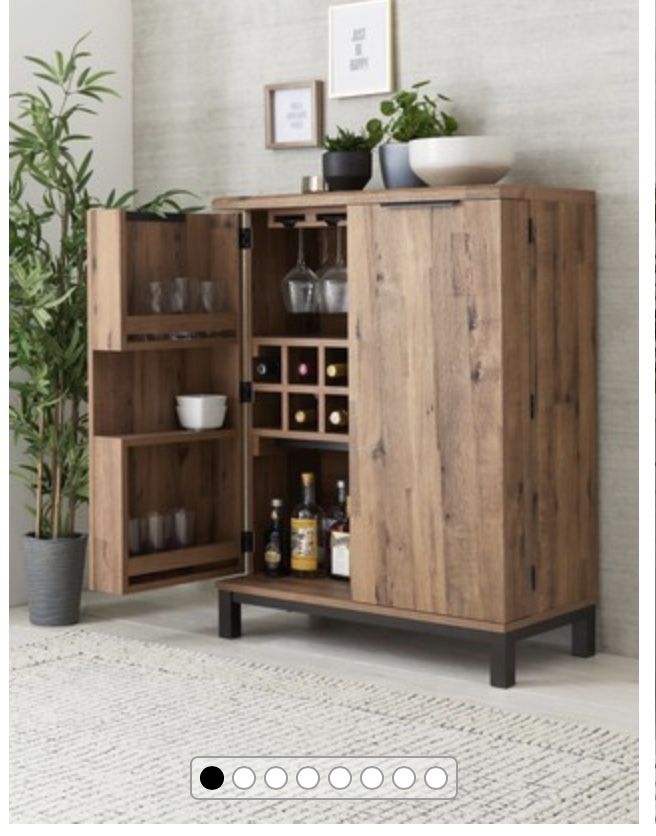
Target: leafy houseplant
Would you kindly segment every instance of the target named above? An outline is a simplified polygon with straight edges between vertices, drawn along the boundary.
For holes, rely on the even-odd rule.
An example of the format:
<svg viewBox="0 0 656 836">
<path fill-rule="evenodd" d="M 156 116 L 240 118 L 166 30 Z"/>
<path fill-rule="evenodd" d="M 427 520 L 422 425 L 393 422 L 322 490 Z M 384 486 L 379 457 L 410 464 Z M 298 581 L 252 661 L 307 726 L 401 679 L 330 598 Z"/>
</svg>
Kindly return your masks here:
<svg viewBox="0 0 656 836">
<path fill-rule="evenodd" d="M 439 93 L 432 96 L 421 90 L 431 82 L 423 81 L 415 84 L 408 90 L 400 90 L 392 98 L 380 102 L 380 112 L 388 120 L 384 123 L 379 119 L 372 119 L 368 124 L 369 129 L 386 137 L 388 141 L 379 148 L 382 175 L 386 187 L 409 187 L 425 185 L 411 170 L 408 157 L 408 142 L 421 138 L 451 136 L 459 130 L 457 120 L 443 109 L 443 102 L 450 102 L 449 98 Z"/>
<path fill-rule="evenodd" d="M 118 196 L 114 189 L 104 202 L 91 195 L 89 186 L 93 173 L 93 150 L 85 146 L 91 138 L 76 128 L 79 117 L 96 113 L 88 106 L 116 93 L 103 82 L 112 72 L 92 70 L 87 61 L 91 53 L 83 50 L 81 38 L 66 57 L 58 50 L 52 63 L 30 55 L 26 59 L 35 65 L 36 91 L 14 93 L 18 106 L 17 120 L 10 123 L 10 158 L 13 170 L 9 185 L 10 219 L 10 384 L 15 393 L 10 409 L 10 425 L 14 440 L 23 442 L 24 462 L 17 471 L 31 493 L 35 530 L 24 538 L 31 620 L 45 625 L 77 622 L 87 537 L 76 532 L 78 506 L 87 500 L 88 466 L 87 438 L 86 213 L 93 207 L 127 208 L 136 193 L 135 189 Z M 183 211 L 175 199 L 184 192 L 168 191 L 141 208 L 150 212 Z"/>
<path fill-rule="evenodd" d="M 325 152 L 322 159 L 324 177 L 330 190 L 356 190 L 363 189 L 371 178 L 371 151 L 382 138 L 382 129 L 377 125 L 370 122 L 359 134 L 350 130 L 338 127 L 336 135 L 326 137 L 324 141 Z"/>
</svg>

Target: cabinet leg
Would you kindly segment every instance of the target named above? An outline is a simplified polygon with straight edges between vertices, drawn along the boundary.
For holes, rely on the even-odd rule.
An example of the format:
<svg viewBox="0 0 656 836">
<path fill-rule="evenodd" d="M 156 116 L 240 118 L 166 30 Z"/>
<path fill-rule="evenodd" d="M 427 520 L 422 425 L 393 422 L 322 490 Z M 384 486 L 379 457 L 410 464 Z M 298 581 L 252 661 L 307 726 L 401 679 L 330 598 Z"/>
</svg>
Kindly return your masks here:
<svg viewBox="0 0 656 836">
<path fill-rule="evenodd" d="M 572 623 L 572 655 L 580 657 L 590 657 L 594 655 L 596 651 L 595 626 L 595 607 L 591 606 L 576 614 L 575 618 Z"/>
<path fill-rule="evenodd" d="M 510 636 L 506 634 L 496 634 L 491 637 L 490 644 L 490 683 L 493 687 L 506 688 L 512 687 L 515 683 L 515 640 Z"/>
<path fill-rule="evenodd" d="M 219 616 L 219 637 L 223 638 L 232 639 L 241 637 L 241 604 L 235 602 L 233 595 L 230 591 L 219 590 L 218 596 Z"/>
</svg>

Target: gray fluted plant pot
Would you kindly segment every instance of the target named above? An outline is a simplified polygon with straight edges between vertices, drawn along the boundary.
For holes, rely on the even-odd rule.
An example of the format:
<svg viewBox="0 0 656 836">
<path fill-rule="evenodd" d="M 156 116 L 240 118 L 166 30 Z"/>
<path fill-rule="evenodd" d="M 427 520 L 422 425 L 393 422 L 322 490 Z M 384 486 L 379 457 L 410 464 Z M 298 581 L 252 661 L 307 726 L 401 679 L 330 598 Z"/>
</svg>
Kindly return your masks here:
<svg viewBox="0 0 656 836">
<path fill-rule="evenodd" d="M 427 184 L 417 176 L 410 167 L 408 143 L 390 142 L 379 146 L 379 156 L 382 178 L 386 188 L 411 188 L 424 186 Z"/>
<path fill-rule="evenodd" d="M 36 625 L 50 626 L 75 624 L 79 621 L 80 603 L 86 553 L 87 535 L 80 534 L 65 538 L 47 539 L 40 539 L 28 534 L 23 537 L 30 622 Z"/>
</svg>

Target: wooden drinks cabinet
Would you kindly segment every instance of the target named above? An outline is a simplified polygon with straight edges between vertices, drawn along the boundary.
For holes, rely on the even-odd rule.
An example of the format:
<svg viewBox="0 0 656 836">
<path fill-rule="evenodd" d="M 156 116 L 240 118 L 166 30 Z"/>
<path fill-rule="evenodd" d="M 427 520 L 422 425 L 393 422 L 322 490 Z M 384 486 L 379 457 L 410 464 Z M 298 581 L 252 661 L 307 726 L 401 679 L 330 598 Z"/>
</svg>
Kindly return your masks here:
<svg viewBox="0 0 656 836">
<path fill-rule="evenodd" d="M 595 297 L 595 200 L 592 192 L 517 185 L 498 185 L 216 199 L 213 214 L 158 217 L 114 210 L 93 210 L 89 217 L 90 488 L 90 588 L 121 593 L 219 577 L 219 635 L 231 639 L 241 635 L 241 604 L 248 603 L 486 641 L 490 649 L 491 684 L 505 688 L 515 683 L 515 641 L 566 624 L 572 624 L 572 653 L 583 657 L 594 654 L 598 566 L 597 513 Z M 328 504 L 336 478 L 349 479 L 352 571 L 349 583 L 329 578 L 264 577 L 263 542 L 271 497 L 283 497 L 289 509 L 298 497 L 301 471 L 316 473 L 319 502 Z M 347 236 L 348 314 L 291 315 L 285 311 L 280 282 L 295 261 L 298 228 L 304 229 L 308 264 L 316 265 L 321 229 L 333 236 L 339 223 Z M 193 547 L 129 555 L 128 522 L 153 510 L 182 506 L 194 509 L 197 531 Z M 188 314 L 147 313 L 143 301 L 151 284 L 191 275 L 216 284 L 217 310 Z M 175 413 L 175 395 L 216 391 L 228 395 L 228 419 L 223 429 L 196 432 L 179 429 Z M 280 370 L 275 380 L 253 381 L 253 358 L 265 356 Z M 312 404 L 315 424 L 299 429 L 292 419 L 299 405 Z M 299 355 L 310 359 L 311 377 L 300 380 L 295 375 Z M 348 379 L 331 380 L 325 368 L 347 362 Z M 332 410 L 347 411 L 348 425 L 332 428 L 327 417 Z"/>
</svg>

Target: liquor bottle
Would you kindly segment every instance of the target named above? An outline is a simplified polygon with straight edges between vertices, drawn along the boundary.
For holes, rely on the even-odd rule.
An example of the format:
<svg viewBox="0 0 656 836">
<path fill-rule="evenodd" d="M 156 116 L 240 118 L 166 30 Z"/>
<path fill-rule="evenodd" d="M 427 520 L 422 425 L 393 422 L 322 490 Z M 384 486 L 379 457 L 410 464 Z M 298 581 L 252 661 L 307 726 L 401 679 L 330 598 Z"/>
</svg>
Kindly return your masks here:
<svg viewBox="0 0 656 836">
<path fill-rule="evenodd" d="M 346 503 L 346 509 L 344 517 L 333 524 L 330 534 L 330 575 L 335 578 L 345 580 L 350 579 L 350 527 L 348 503 L 348 497 Z"/>
<path fill-rule="evenodd" d="M 270 524 L 265 536 L 264 561 L 264 568 L 265 574 L 271 577 L 279 577 L 288 573 L 288 559 L 289 553 L 287 532 L 283 518 L 283 500 L 275 497 L 271 502 Z"/>
<path fill-rule="evenodd" d="M 324 515 L 322 528 L 323 536 L 323 542 L 325 546 L 326 575 L 330 573 L 330 532 L 334 524 L 346 517 L 346 481 L 340 478 L 336 483 L 336 501 Z"/>
<path fill-rule="evenodd" d="M 290 523 L 291 535 L 291 574 L 302 577 L 316 576 L 320 573 L 322 509 L 315 503 L 315 480 L 314 473 L 305 472 L 301 474 L 303 493 L 303 499 L 293 510 Z"/>
<path fill-rule="evenodd" d="M 254 375 L 257 380 L 266 381 L 280 381 L 280 362 L 277 358 L 257 356 L 254 360 Z"/>
<path fill-rule="evenodd" d="M 338 409 L 330 412 L 329 417 L 329 422 L 333 427 L 345 429 L 344 428 L 348 427 L 348 413 L 346 409 Z"/>
<path fill-rule="evenodd" d="M 326 366 L 326 376 L 332 384 L 333 383 L 339 381 L 346 380 L 348 376 L 348 364 L 344 362 L 345 363 L 331 363 Z"/>
<path fill-rule="evenodd" d="M 294 423 L 304 429 L 311 429 L 317 425 L 317 412 L 316 408 L 305 408 L 303 409 L 299 409 L 294 412 Z"/>
</svg>

